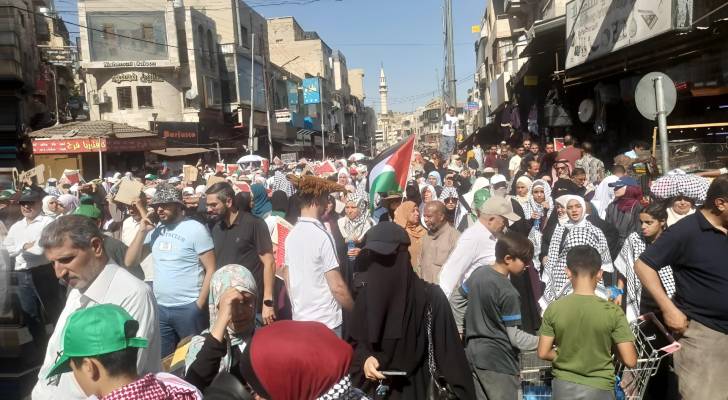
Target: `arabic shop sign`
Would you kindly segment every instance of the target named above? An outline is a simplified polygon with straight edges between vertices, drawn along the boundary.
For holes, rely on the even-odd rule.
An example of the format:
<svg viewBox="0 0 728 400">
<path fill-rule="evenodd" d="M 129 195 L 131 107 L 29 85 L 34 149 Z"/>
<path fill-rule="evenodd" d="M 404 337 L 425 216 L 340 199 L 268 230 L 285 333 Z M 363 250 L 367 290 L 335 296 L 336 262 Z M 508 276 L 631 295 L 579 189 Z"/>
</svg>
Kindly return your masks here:
<svg viewBox="0 0 728 400">
<path fill-rule="evenodd" d="M 113 76 L 111 80 L 115 83 L 128 82 L 134 82 L 139 81 L 143 83 L 164 82 L 164 79 L 158 75 L 154 73 L 143 73 L 139 74 L 131 72 L 127 73 L 121 73 Z"/>
<path fill-rule="evenodd" d="M 682 29 L 690 27 L 692 19 L 693 0 L 572 0 L 566 4 L 566 43 L 567 49 L 566 70 L 604 56 L 616 51 L 676 29 Z"/>
<path fill-rule="evenodd" d="M 75 153 L 79 153 L 96 152 L 100 151 L 105 152 L 107 149 L 106 138 L 85 138 L 81 139 L 56 139 L 34 140 L 32 142 L 33 154 L 52 154 Z"/>
</svg>

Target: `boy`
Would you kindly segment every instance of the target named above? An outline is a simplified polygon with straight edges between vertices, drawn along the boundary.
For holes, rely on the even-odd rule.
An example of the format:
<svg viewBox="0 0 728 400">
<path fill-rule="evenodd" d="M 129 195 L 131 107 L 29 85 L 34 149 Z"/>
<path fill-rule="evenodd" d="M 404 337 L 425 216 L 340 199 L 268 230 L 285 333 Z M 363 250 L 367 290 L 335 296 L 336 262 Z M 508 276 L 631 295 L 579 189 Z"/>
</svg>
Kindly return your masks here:
<svg viewBox="0 0 728 400">
<path fill-rule="evenodd" d="M 474 382 L 478 400 L 514 400 L 518 398 L 519 378 L 519 366 L 518 355 L 519 351 L 536 350 L 537 337 L 519 330 L 521 319 L 521 307 L 518 293 L 509 280 L 509 275 L 520 274 L 533 255 L 533 246 L 527 238 L 510 230 L 498 238 L 495 247 L 495 263 L 490 266 L 484 266 L 475 270 L 468 279 L 452 297 L 451 304 L 457 319 L 462 320 L 462 308 L 466 307 L 464 336 L 467 356 L 472 368 Z"/>
<path fill-rule="evenodd" d="M 541 359 L 553 361 L 553 371 L 554 379 L 552 383 L 553 399 L 558 400 L 608 400 L 614 399 L 614 390 L 615 378 L 611 354 L 612 345 L 616 345 L 617 354 L 624 365 L 631 368 L 636 365 L 637 357 L 633 336 L 625 316 L 620 307 L 596 296 L 594 292 L 597 284 L 602 279 L 601 257 L 597 250 L 589 246 L 582 245 L 572 248 L 567 255 L 567 275 L 574 289 L 573 293 L 554 302 L 546 309 L 543 318 L 538 346 L 538 355 Z M 558 348 L 553 348 L 554 341 L 558 344 Z"/>
<path fill-rule="evenodd" d="M 63 351 L 59 354 L 59 358 L 48 374 L 48 378 L 66 372 L 72 371 L 75 379 L 82 391 L 87 395 L 103 400 L 119 400 L 134 399 L 155 400 L 159 399 L 188 400 L 197 400 L 203 398 L 195 387 L 172 375 L 163 373 L 147 375 L 139 378 L 136 368 L 138 349 L 147 347 L 147 339 L 135 337 L 139 324 L 120 306 L 112 304 L 103 304 L 76 311 L 69 316 L 63 335 Z"/>
</svg>

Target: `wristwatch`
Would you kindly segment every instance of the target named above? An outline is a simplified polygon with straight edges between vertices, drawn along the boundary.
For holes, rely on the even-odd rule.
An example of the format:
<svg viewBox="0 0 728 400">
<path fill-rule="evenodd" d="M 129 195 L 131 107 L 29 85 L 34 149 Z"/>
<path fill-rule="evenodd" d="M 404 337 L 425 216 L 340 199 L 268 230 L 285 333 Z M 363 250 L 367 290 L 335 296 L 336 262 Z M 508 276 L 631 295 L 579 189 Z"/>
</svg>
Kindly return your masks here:
<svg viewBox="0 0 728 400">
<path fill-rule="evenodd" d="M 273 301 L 271 299 L 267 299 L 263 301 L 263 304 L 268 307 L 273 307 L 274 305 Z"/>
</svg>

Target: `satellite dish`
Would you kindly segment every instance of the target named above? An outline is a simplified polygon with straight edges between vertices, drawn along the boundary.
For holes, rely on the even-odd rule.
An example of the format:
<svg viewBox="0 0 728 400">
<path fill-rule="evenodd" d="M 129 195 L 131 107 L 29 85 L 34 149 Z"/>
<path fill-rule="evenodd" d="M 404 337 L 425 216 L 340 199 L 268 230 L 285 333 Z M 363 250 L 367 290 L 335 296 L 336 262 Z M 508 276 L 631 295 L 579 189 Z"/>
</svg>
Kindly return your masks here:
<svg viewBox="0 0 728 400">
<path fill-rule="evenodd" d="M 657 117 L 657 110 L 655 84 L 657 77 L 661 77 L 663 95 L 664 99 L 664 106 L 667 116 L 673 111 L 676 104 L 677 92 L 674 83 L 670 77 L 663 73 L 659 72 L 651 72 L 642 77 L 638 83 L 635 92 L 635 101 L 638 111 L 647 119 L 654 121 Z"/>
<path fill-rule="evenodd" d="M 585 99 L 581 101 L 578 110 L 578 115 L 579 119 L 582 123 L 586 123 L 590 121 L 594 118 L 595 114 L 595 102 L 591 99 Z"/>
<path fill-rule="evenodd" d="M 197 88 L 189 88 L 185 93 L 185 95 L 184 95 L 187 100 L 194 100 L 198 97 L 198 93 L 196 89 Z"/>
</svg>

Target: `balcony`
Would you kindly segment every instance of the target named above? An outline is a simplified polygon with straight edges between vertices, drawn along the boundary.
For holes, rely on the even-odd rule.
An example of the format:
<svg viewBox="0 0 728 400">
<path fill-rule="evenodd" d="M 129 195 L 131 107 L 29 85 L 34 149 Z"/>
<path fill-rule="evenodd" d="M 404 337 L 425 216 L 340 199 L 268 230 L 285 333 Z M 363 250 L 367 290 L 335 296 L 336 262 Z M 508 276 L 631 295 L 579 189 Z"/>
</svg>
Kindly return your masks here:
<svg viewBox="0 0 728 400">
<path fill-rule="evenodd" d="M 481 63 L 478 67 L 476 74 L 476 78 L 478 83 L 480 84 L 487 83 L 488 79 L 487 71 L 487 67 L 486 63 Z"/>
</svg>

